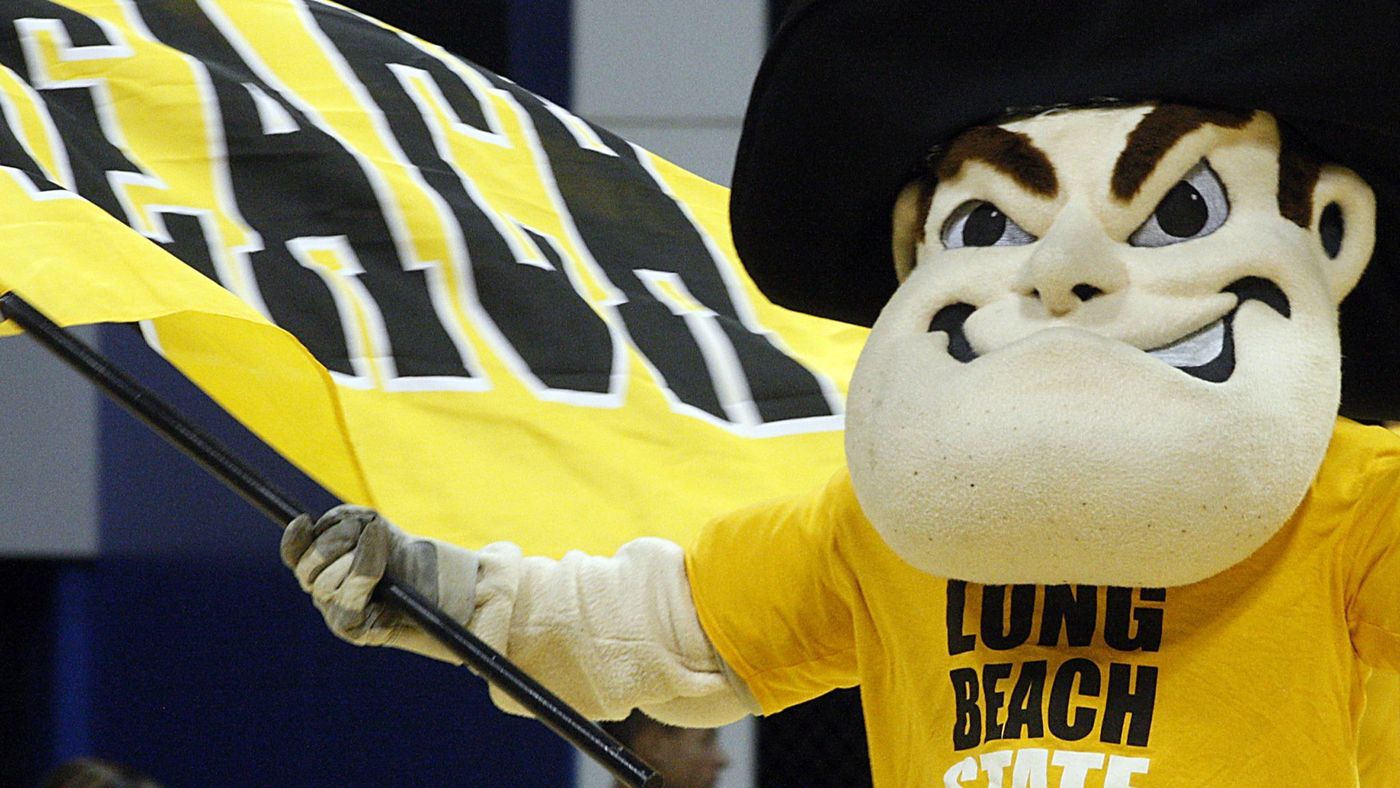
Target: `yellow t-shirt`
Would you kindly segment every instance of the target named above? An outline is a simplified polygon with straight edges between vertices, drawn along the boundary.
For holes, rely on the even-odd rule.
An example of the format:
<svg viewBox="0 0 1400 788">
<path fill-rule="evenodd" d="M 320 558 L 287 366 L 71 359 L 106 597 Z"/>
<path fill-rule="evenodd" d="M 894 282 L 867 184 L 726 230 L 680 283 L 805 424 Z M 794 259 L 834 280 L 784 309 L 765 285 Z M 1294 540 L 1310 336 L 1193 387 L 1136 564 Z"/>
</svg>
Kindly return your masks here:
<svg viewBox="0 0 1400 788">
<path fill-rule="evenodd" d="M 1366 704 L 1359 730 L 1357 757 L 1361 788 L 1400 788 L 1400 674 L 1377 670 L 1366 683 Z"/>
<path fill-rule="evenodd" d="M 859 509 L 846 472 L 839 473 L 819 494 L 762 505 L 719 519 L 704 530 L 687 554 L 687 568 L 700 620 L 718 651 L 747 683 L 767 714 L 838 688 L 860 684 L 875 783 L 881 786 L 1136 786 L 1354 786 L 1357 724 L 1370 667 L 1400 667 L 1400 436 L 1339 419 L 1328 453 L 1308 494 L 1288 523 L 1249 559 L 1204 582 L 1165 590 L 1058 586 L 984 586 L 930 576 L 908 566 L 886 546 Z"/>
</svg>

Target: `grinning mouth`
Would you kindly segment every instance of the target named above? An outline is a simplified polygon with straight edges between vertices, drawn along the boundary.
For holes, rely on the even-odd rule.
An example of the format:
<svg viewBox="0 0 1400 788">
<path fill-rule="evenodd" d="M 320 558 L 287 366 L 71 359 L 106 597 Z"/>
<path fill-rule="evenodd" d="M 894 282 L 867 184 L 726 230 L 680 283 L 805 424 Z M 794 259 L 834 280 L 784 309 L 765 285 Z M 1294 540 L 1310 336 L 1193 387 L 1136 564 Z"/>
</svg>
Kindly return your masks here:
<svg viewBox="0 0 1400 788">
<path fill-rule="evenodd" d="M 1168 344 L 1144 352 L 1190 376 L 1209 382 L 1219 383 L 1230 379 L 1235 367 L 1234 320 L 1239 308 L 1246 302 L 1252 300 L 1260 301 L 1288 319 L 1291 315 L 1290 301 L 1277 284 L 1261 277 L 1245 277 L 1234 282 L 1220 291 L 1235 294 L 1238 302 L 1226 315 Z M 948 336 L 947 353 L 958 362 L 969 363 L 980 356 L 967 339 L 964 329 L 965 322 L 977 309 L 970 304 L 959 302 L 941 308 L 930 321 L 928 332 L 945 332 Z"/>
</svg>

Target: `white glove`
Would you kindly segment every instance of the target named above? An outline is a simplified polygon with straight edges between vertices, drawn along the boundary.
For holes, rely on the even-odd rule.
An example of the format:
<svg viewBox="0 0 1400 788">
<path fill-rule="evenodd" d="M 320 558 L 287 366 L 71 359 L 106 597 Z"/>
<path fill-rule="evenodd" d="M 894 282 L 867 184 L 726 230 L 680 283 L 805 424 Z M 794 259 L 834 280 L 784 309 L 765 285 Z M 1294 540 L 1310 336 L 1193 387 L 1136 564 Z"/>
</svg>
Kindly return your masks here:
<svg viewBox="0 0 1400 788">
<path fill-rule="evenodd" d="M 355 644 L 394 646 L 460 665 L 460 659 L 395 609 L 370 601 L 372 591 L 386 571 L 437 606 L 591 719 L 620 719 L 637 705 L 666 722 L 703 726 L 724 724 L 758 709 L 752 695 L 715 652 L 697 618 L 685 574 L 683 550 L 673 543 L 651 537 L 633 540 L 608 559 L 571 552 L 560 560 L 523 556 L 518 546 L 502 542 L 471 551 L 435 540 L 409 536 L 369 509 L 343 505 L 326 513 L 314 525 L 305 514 L 291 522 L 282 539 L 282 556 L 336 635 Z M 506 711 L 525 714 L 525 710 L 494 687 L 491 698 Z"/>
<path fill-rule="evenodd" d="M 371 509 L 343 504 L 329 511 L 313 524 L 308 514 L 295 518 L 284 531 L 281 543 L 281 559 L 294 572 L 302 589 L 309 593 L 333 634 L 358 645 L 387 645 L 460 665 L 457 655 L 421 629 L 396 607 L 370 601 L 372 592 L 386 572 L 415 590 L 453 619 L 466 626 L 474 612 L 479 563 L 475 552 L 433 539 L 411 537 Z"/>
</svg>

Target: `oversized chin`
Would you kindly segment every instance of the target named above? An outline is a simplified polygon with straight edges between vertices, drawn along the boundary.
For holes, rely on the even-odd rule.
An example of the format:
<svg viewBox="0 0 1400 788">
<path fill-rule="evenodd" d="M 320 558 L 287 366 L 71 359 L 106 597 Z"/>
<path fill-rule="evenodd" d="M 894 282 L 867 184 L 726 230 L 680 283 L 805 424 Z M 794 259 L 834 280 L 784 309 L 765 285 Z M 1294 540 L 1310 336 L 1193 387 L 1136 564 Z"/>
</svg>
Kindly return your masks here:
<svg viewBox="0 0 1400 788">
<path fill-rule="evenodd" d="M 881 537 L 908 563 L 931 574 L 989 584 L 1083 584 L 1156 587 L 1188 584 L 1207 578 L 1243 560 L 1277 531 L 1300 502 L 1326 449 L 1336 412 L 1339 358 L 1325 343 L 1307 352 L 1269 354 L 1240 348 L 1240 363 L 1232 379 L 1220 385 L 1197 380 L 1123 344 L 1069 328 L 1043 331 L 965 365 L 947 357 L 941 340 L 925 335 L 880 340 L 878 325 L 853 377 L 848 406 L 847 454 L 857 498 Z"/>
</svg>

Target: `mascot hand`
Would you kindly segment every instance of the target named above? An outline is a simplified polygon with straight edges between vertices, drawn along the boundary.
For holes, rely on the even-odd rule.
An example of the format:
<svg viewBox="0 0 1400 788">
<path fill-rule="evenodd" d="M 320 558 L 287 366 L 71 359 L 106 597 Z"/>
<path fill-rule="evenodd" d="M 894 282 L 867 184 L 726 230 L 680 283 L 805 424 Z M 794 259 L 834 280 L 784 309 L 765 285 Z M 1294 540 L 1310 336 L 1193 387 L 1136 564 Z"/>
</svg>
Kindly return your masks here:
<svg viewBox="0 0 1400 788">
<path fill-rule="evenodd" d="M 371 600 L 372 591 L 386 573 L 420 593 L 454 619 L 466 625 L 474 611 L 478 564 L 477 553 L 435 540 L 410 536 L 369 508 L 345 505 L 334 508 L 313 523 L 307 514 L 293 520 L 282 535 L 281 560 L 293 570 L 303 590 L 309 592 L 333 633 L 354 644 L 392 646 L 458 664 L 461 660 L 397 609 Z"/>
</svg>

